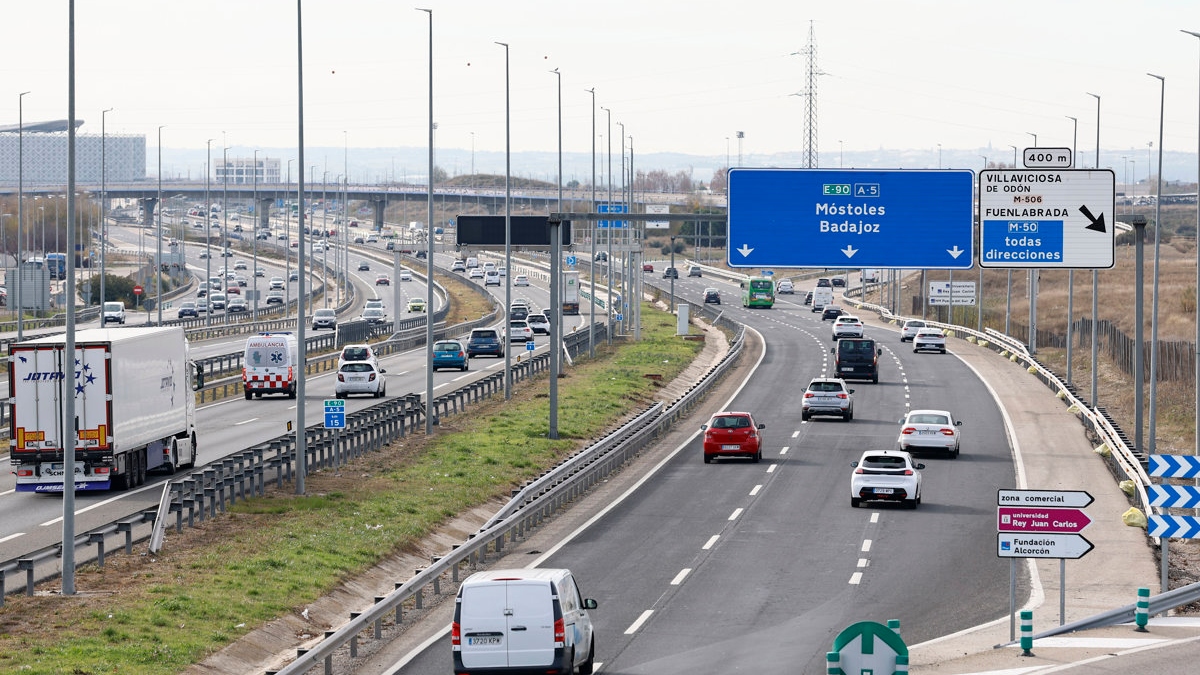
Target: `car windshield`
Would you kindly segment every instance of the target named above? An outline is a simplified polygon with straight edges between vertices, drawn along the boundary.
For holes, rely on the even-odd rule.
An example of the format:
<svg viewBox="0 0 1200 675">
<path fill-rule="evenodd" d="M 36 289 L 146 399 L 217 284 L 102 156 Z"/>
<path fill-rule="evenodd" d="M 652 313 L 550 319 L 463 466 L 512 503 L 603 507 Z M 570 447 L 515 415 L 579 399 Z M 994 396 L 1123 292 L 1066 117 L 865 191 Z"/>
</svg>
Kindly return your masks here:
<svg viewBox="0 0 1200 675">
<path fill-rule="evenodd" d="M 492 330 L 477 330 L 472 332 L 471 339 L 495 339 L 497 336 L 496 331 Z"/>
<path fill-rule="evenodd" d="M 316 316 L 321 317 L 330 317 L 335 316 L 335 310 L 329 309 L 320 309 L 316 311 Z"/>
<path fill-rule="evenodd" d="M 441 342 L 439 343 L 435 343 L 434 350 L 441 352 L 456 352 L 461 350 L 461 346 L 457 343 L 451 342 Z"/>
<path fill-rule="evenodd" d="M 832 392 L 839 392 L 843 390 L 841 383 L 831 382 L 814 382 L 809 385 L 809 391 Z"/>
<path fill-rule="evenodd" d="M 364 363 L 349 363 L 345 364 L 340 368 L 341 372 L 373 372 L 374 368 L 370 363 L 362 362 Z"/>
<path fill-rule="evenodd" d="M 343 351 L 342 356 L 343 360 L 350 361 L 363 361 L 370 358 L 370 350 L 366 347 L 346 347 Z"/>
<path fill-rule="evenodd" d="M 945 425 L 949 425 L 949 420 L 946 416 L 937 414 L 915 414 L 910 416 L 909 423 L 916 424 L 924 424 Z"/>
<path fill-rule="evenodd" d="M 713 428 L 746 428 L 750 427 L 750 422 L 748 418 L 741 416 L 718 416 L 713 419 L 711 426 Z"/>
</svg>

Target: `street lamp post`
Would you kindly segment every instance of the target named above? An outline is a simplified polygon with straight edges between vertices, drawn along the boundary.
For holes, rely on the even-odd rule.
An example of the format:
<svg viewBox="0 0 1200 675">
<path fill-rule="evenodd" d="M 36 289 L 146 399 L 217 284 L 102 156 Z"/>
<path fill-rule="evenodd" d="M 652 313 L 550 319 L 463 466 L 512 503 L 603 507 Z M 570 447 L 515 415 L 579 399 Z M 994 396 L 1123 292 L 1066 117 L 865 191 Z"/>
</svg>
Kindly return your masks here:
<svg viewBox="0 0 1200 675">
<path fill-rule="evenodd" d="M 226 259 L 226 252 L 229 246 L 228 229 L 228 209 L 227 194 L 229 170 L 227 155 L 229 146 L 225 145 L 225 133 L 223 132 L 223 182 L 222 205 L 222 229 L 221 246 L 222 266 L 227 268 L 230 266 Z M 229 318 L 229 314 L 227 310 L 223 310 L 223 323 L 228 323 Z M 224 289 L 227 285 L 224 278 L 221 284 L 223 294 Z M 211 301 L 208 308 L 210 314 L 213 309 Z M 226 304 L 228 301 L 228 297 L 226 297 Z"/>
<path fill-rule="evenodd" d="M 27 91 L 19 94 L 18 155 L 18 202 L 17 239 L 17 254 L 15 262 L 17 270 L 16 281 L 14 288 L 16 299 L 16 308 L 18 319 L 17 323 L 18 329 L 17 338 L 18 342 L 23 341 L 23 305 L 21 291 L 21 260 L 20 256 L 21 236 L 24 221 L 23 212 L 23 97 L 31 92 Z"/>
<path fill-rule="evenodd" d="M 558 379 L 561 366 L 562 306 L 560 289 L 562 281 L 561 267 L 562 263 L 562 223 L 552 227 L 552 247 L 550 263 L 550 283 L 551 323 L 549 331 L 550 351 L 549 418 L 548 434 L 551 439 L 558 439 Z M 560 214 L 563 210 L 562 142 L 562 95 L 561 72 L 556 67 L 551 73 L 556 74 L 557 92 L 557 119 L 558 163 L 557 180 L 558 196 L 557 209 Z"/>
<path fill-rule="evenodd" d="M 591 296 L 589 315 L 590 313 L 588 332 L 589 357 L 594 358 L 595 354 L 595 265 L 597 228 L 595 219 L 588 222 L 589 229 L 590 249 L 590 260 L 589 267 L 590 273 L 589 292 Z M 585 91 L 591 94 L 592 102 L 592 131 L 591 135 L 592 149 L 592 176 L 591 180 L 592 196 L 592 213 L 596 212 L 598 207 L 596 199 L 596 120 L 595 87 Z"/>
<path fill-rule="evenodd" d="M 1200 406 L 1200 310 L 1196 310 L 1195 347 L 1195 369 L 1194 384 L 1195 400 Z M 1196 274 L 1197 302 L 1200 303 L 1200 198 L 1197 198 L 1197 251 Z M 1195 415 L 1195 444 L 1194 455 L 1200 455 L 1200 415 Z M 1200 32 L 1183 30 L 1184 33 L 1200 38 Z M 1200 169 L 1200 142 L 1198 142 L 1198 169 Z M 1200 121 L 1198 121 L 1198 130 L 1200 130 Z"/>
<path fill-rule="evenodd" d="M 1151 73 L 1146 74 L 1160 81 L 1160 119 L 1158 163 L 1158 177 L 1156 193 L 1160 198 L 1156 199 L 1155 212 L 1154 263 L 1152 292 L 1151 345 L 1150 378 L 1149 437 L 1147 450 L 1148 454 L 1156 454 L 1157 383 L 1158 345 L 1159 282 L 1160 274 L 1160 243 L 1162 232 L 1161 210 L 1163 145 L 1163 134 L 1165 103 L 1165 77 Z M 1166 590 L 1166 579 L 1164 578 L 1163 589 Z"/>
<path fill-rule="evenodd" d="M 1098 332 L 1097 328 L 1098 314 L 1098 270 L 1092 270 L 1092 305 L 1091 348 L 1090 352 L 1091 362 L 1091 377 L 1090 404 L 1094 409 L 1098 404 Z M 1101 97 L 1095 94 L 1087 93 L 1096 99 L 1097 112 L 1096 123 L 1096 141 L 1095 168 L 1099 169 L 1100 149 L 1100 109 Z"/>
<path fill-rule="evenodd" d="M 258 270 L 257 243 L 262 222 L 259 212 L 259 203 L 257 199 L 257 178 L 258 170 L 257 155 L 260 150 L 256 149 L 253 152 L 253 190 L 252 194 L 253 214 L 253 263 L 251 277 L 253 281 L 254 299 L 252 321 L 256 323 L 258 319 L 259 297 L 257 275 Z M 269 224 L 269 217 L 267 223 Z"/>
<path fill-rule="evenodd" d="M 434 393 L 433 368 L 433 355 L 434 333 L 433 329 L 434 243 L 433 228 L 434 206 L 435 134 L 433 86 L 433 32 L 432 9 L 418 9 L 428 14 L 428 129 L 429 137 L 428 160 L 428 181 L 426 237 L 426 274 L 427 278 L 426 291 L 426 395 L 427 409 L 425 429 L 427 437 L 433 434 L 433 397 Z M 510 287 L 511 274 L 506 274 L 505 279 L 506 289 Z M 511 263 L 506 252 L 506 265 L 511 271 Z M 507 72 L 507 45 L 506 48 L 506 74 Z M 511 376 L 506 366 L 506 376 Z"/>
<path fill-rule="evenodd" d="M 206 307 L 205 316 L 206 327 L 211 325 L 212 310 L 211 295 L 212 297 L 211 270 L 211 213 L 210 190 L 211 162 L 211 142 L 216 139 L 207 139 L 206 143 L 207 153 L 205 176 L 205 202 L 202 209 L 203 226 L 206 248 L 205 259 L 206 263 L 205 288 L 205 303 Z"/>
<path fill-rule="evenodd" d="M 496 44 L 504 47 L 505 53 L 505 91 L 506 111 L 505 115 L 506 141 L 505 204 L 505 263 L 506 269 L 512 270 L 511 263 L 511 133 L 509 67 L 509 47 L 508 43 L 496 42 Z M 505 363 L 504 396 L 505 400 L 511 400 L 512 384 L 512 377 L 510 348 L 511 344 L 508 316 L 511 305 L 511 276 L 506 274 L 505 289 L 505 299 L 503 309 L 504 320 L 506 328 L 505 333 Z"/>
<path fill-rule="evenodd" d="M 1068 269 L 1068 298 L 1066 335 L 1067 339 L 1066 354 L 1066 367 L 1067 385 L 1072 384 L 1073 378 L 1073 290 L 1074 284 L 1073 275 L 1074 269 Z M 1077 143 L 1077 118 L 1072 116 L 1065 116 L 1073 122 L 1072 165 L 1073 170 L 1076 165 Z"/>
<path fill-rule="evenodd" d="M 606 306 L 608 310 L 606 314 L 606 343 L 611 346 L 613 337 L 612 312 L 612 257 L 612 232 L 614 221 L 609 219 L 606 233 L 607 249 L 605 264 L 605 270 L 607 285 L 607 301 Z M 612 165 L 611 160 L 611 109 L 602 107 L 607 114 L 608 123 L 607 128 L 608 135 L 607 158 L 608 167 L 607 182 L 609 211 L 612 212 L 612 205 L 613 199 L 612 192 L 613 186 L 611 174 Z"/>
<path fill-rule="evenodd" d="M 157 164 L 158 184 L 156 208 L 157 222 L 157 232 L 156 257 L 154 269 L 156 284 L 156 301 L 157 325 L 162 326 L 162 214 L 163 208 L 162 197 L 161 132 L 165 125 L 159 125 L 158 130 L 158 159 Z"/>
<path fill-rule="evenodd" d="M 102 308 L 105 301 L 105 287 L 107 236 L 107 203 L 106 180 L 106 113 L 112 111 L 113 107 L 102 111 L 102 145 L 101 168 L 101 202 L 100 223 L 101 251 L 100 300 L 100 305 Z"/>
<path fill-rule="evenodd" d="M 669 311 L 673 314 L 675 310 L 675 296 L 674 289 L 677 272 L 672 274 L 670 281 L 670 292 Z M 675 234 L 670 236 L 671 252 L 671 262 L 670 269 L 675 270 L 675 242 L 676 238 Z"/>
</svg>

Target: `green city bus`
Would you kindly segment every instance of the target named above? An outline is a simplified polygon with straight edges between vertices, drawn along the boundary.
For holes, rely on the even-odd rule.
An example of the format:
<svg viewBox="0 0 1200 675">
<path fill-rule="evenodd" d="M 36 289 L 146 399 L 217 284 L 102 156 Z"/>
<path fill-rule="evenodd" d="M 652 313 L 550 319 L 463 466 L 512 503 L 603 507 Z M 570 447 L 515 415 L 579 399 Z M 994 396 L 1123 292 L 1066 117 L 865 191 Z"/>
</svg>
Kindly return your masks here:
<svg viewBox="0 0 1200 675">
<path fill-rule="evenodd" d="M 773 279 L 769 277 L 751 277 L 742 283 L 742 302 L 744 307 L 751 308 L 761 307 L 770 309 L 773 305 L 775 298 L 775 288 Z"/>
</svg>

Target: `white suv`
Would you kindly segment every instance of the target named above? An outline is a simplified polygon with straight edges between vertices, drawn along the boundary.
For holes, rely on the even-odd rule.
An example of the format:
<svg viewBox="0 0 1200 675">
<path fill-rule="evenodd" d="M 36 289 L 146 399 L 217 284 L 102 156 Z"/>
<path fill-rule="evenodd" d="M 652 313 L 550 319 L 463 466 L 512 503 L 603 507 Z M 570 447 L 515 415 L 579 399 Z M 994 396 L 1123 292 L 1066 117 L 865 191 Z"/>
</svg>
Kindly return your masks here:
<svg viewBox="0 0 1200 675">
<path fill-rule="evenodd" d="M 484 285 L 489 286 L 494 285 L 498 286 L 501 284 L 499 272 L 496 269 L 484 270 Z"/>
<path fill-rule="evenodd" d="M 863 338 L 863 323 L 855 316 L 846 314 L 842 314 L 836 318 L 832 327 L 831 334 L 834 341 L 844 338 Z"/>
</svg>

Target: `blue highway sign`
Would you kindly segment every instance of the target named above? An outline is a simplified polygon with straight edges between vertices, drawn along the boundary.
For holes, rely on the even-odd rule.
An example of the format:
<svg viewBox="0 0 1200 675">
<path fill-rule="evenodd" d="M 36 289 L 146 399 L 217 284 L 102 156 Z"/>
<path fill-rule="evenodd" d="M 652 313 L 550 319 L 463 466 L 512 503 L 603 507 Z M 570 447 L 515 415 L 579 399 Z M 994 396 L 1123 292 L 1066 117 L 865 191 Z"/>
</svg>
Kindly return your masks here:
<svg viewBox="0 0 1200 675">
<path fill-rule="evenodd" d="M 598 204 L 598 213 L 608 213 L 619 214 L 628 212 L 628 208 L 626 204 Z M 597 229 L 620 228 L 627 228 L 629 225 L 629 221 L 621 220 L 614 221 L 604 220 L 597 220 Z"/>
<path fill-rule="evenodd" d="M 346 426 L 345 421 L 345 412 L 337 413 L 330 412 L 324 414 L 324 428 L 331 429 L 343 428 Z"/>
<path fill-rule="evenodd" d="M 750 169 L 734 168 L 729 173 L 727 261 L 731 267 L 904 268 L 969 269 L 973 266 L 974 174 L 968 170 L 892 170 Z"/>
<path fill-rule="evenodd" d="M 1189 516 L 1152 515 L 1148 516 L 1147 532 L 1148 536 L 1157 537 L 1195 539 L 1200 537 L 1200 518 Z"/>
<path fill-rule="evenodd" d="M 1152 454 L 1148 456 L 1148 474 L 1152 477 L 1191 478 L 1200 477 L 1200 457 L 1193 456 L 1165 455 Z"/>
</svg>

